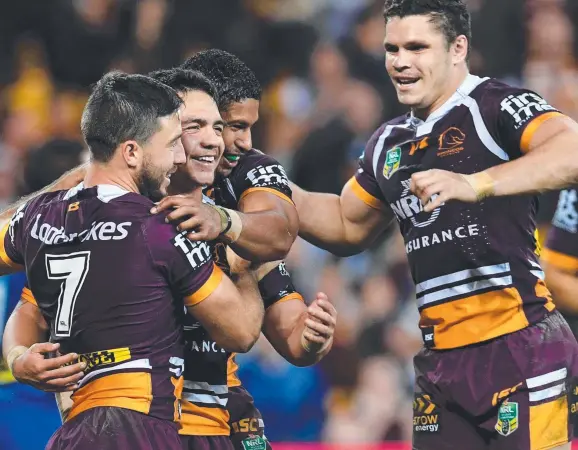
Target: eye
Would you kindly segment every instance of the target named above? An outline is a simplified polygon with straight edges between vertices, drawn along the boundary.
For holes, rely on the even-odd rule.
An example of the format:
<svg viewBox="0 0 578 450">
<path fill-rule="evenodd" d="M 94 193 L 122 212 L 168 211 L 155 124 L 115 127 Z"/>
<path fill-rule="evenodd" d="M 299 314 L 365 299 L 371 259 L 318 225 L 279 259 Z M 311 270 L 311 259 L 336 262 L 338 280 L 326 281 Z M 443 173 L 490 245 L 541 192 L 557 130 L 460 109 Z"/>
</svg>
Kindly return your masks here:
<svg viewBox="0 0 578 450">
<path fill-rule="evenodd" d="M 223 127 L 221 126 L 217 126 L 215 127 L 214 128 L 214 129 L 217 135 L 220 136 L 222 135 L 223 131 Z"/>
<path fill-rule="evenodd" d="M 200 125 L 198 124 L 190 124 L 192 125 L 187 125 L 185 129 L 184 127 L 184 131 L 198 131 L 200 129 Z"/>
</svg>

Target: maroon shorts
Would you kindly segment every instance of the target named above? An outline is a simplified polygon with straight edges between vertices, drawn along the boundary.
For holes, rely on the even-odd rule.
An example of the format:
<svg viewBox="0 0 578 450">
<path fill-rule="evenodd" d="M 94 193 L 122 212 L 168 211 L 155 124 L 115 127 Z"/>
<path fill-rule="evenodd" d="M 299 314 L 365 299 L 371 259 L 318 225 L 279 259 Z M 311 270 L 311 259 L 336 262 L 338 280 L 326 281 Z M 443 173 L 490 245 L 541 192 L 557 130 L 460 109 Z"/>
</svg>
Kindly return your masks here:
<svg viewBox="0 0 578 450">
<path fill-rule="evenodd" d="M 572 419 L 577 406 L 578 344 L 566 322 L 556 310 L 540 322 L 514 333 L 484 343 L 463 348 L 441 351 L 422 349 L 414 359 L 416 375 L 413 428 L 413 450 L 452 450 L 458 448 L 473 450 L 543 450 L 567 443 L 572 439 Z"/>
<path fill-rule="evenodd" d="M 96 449 L 119 450 L 155 450 L 159 449 L 180 450 L 181 446 L 178 430 L 178 425 L 172 422 L 160 419 L 128 409 L 112 407 L 95 407 L 84 412 L 62 425 L 53 435 L 46 446 L 46 450 L 77 450 Z"/>
<path fill-rule="evenodd" d="M 229 436 L 194 436 L 180 435 L 181 443 L 181 448 L 184 450 L 233 450 L 234 448 L 230 440 Z"/>
<path fill-rule="evenodd" d="M 243 386 L 229 387 L 229 396 L 227 406 L 230 416 L 229 424 L 231 428 L 231 434 L 230 438 L 235 450 L 271 450 L 272 448 L 264 433 L 264 422 L 261 414 L 255 405 L 252 397 Z"/>
</svg>

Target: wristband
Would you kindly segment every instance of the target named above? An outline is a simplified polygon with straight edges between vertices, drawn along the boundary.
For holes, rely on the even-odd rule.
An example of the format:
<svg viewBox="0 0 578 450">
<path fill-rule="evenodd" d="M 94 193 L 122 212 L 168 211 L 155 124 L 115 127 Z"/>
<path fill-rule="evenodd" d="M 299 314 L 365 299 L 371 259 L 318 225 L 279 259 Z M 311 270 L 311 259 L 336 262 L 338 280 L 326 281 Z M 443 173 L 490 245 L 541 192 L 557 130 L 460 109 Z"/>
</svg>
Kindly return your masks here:
<svg viewBox="0 0 578 450">
<path fill-rule="evenodd" d="M 13 367 L 15 360 L 23 354 L 28 350 L 28 347 L 19 345 L 21 346 L 16 346 L 9 351 L 6 358 L 6 362 L 9 370 L 13 375 Z"/>
<path fill-rule="evenodd" d="M 220 207 L 216 207 L 219 211 L 221 218 L 222 230 L 220 234 L 224 239 L 226 243 L 231 244 L 237 241 L 240 236 L 242 231 L 243 225 L 241 218 L 238 212 L 231 209 L 224 208 Z M 224 224 L 224 217 L 227 221 L 227 225 Z"/>
<path fill-rule="evenodd" d="M 476 194 L 476 199 L 480 201 L 494 194 L 495 183 L 493 179 L 487 172 L 483 171 L 470 175 L 461 175 L 465 180 L 472 188 Z"/>
</svg>

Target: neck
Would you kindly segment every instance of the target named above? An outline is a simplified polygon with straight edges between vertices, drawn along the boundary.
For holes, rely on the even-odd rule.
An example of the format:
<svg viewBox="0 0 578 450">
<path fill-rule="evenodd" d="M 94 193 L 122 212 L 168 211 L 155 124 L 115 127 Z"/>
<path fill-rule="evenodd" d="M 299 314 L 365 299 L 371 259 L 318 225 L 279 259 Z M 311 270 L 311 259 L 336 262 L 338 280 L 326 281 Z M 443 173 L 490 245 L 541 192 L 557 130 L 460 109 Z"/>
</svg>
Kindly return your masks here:
<svg viewBox="0 0 578 450">
<path fill-rule="evenodd" d="M 129 192 L 140 193 L 137 185 L 130 173 L 127 169 L 121 170 L 117 167 L 115 167 L 114 161 L 104 163 L 92 161 L 88 167 L 84 180 L 84 186 L 87 188 L 102 184 L 115 185 Z"/>
<path fill-rule="evenodd" d="M 468 69 L 464 65 L 464 68 L 457 70 L 448 83 L 447 88 L 442 95 L 435 100 L 428 108 L 414 108 L 413 112 L 415 116 L 423 120 L 425 120 L 434 112 L 448 101 L 453 95 L 465 80 L 469 73 Z"/>
</svg>

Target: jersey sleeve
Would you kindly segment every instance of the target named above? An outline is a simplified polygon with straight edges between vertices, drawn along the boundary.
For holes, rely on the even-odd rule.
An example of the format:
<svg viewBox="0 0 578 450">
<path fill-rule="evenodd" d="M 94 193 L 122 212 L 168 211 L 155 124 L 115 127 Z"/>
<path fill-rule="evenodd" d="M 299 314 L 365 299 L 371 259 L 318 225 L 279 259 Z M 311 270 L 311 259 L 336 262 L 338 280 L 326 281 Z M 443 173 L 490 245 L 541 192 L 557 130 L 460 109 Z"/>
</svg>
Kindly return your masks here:
<svg viewBox="0 0 578 450">
<path fill-rule="evenodd" d="M 258 285 L 261 296 L 263 300 L 265 309 L 269 308 L 273 304 L 290 300 L 295 300 L 304 301 L 302 296 L 297 291 L 294 286 L 290 275 L 286 268 L 285 263 L 281 262 L 279 265 L 262 278 Z"/>
<path fill-rule="evenodd" d="M 271 193 L 292 204 L 292 193 L 286 172 L 282 165 L 273 158 L 265 154 L 259 152 L 246 156 L 247 160 L 239 169 L 233 180 L 233 188 L 239 201 L 249 194 L 256 191 L 263 191 Z"/>
<path fill-rule="evenodd" d="M 369 206 L 376 209 L 381 209 L 386 202 L 377 181 L 376 175 L 374 172 L 372 160 L 378 146 L 383 146 L 383 140 L 379 139 L 383 132 L 385 126 L 382 126 L 375 132 L 368 142 L 363 153 L 358 162 L 358 169 L 356 175 L 349 180 L 347 184 L 352 190 L 357 197 Z"/>
<path fill-rule="evenodd" d="M 20 298 L 20 301 L 32 303 L 33 305 L 38 306 L 35 298 L 29 286 L 28 282 L 27 280 L 22 290 Z"/>
<path fill-rule="evenodd" d="M 223 276 L 222 270 L 215 265 L 210 247 L 206 241 L 190 241 L 186 236 L 187 232 L 177 232 L 173 225 L 163 223 L 165 215 L 150 218 L 146 226 L 147 243 L 154 262 L 161 270 L 166 277 L 171 288 L 174 293 L 184 299 L 185 306 L 193 306 L 205 300 L 219 285 Z"/>
<path fill-rule="evenodd" d="M 578 213 L 577 209 L 578 193 L 578 188 L 564 189 L 560 193 L 556 211 L 553 217 L 551 226 L 546 239 L 545 246 L 540 257 L 548 263 L 562 270 L 574 273 L 578 273 Z"/>
<path fill-rule="evenodd" d="M 511 159 L 516 159 L 529 151 L 531 141 L 534 134 L 541 124 L 553 117 L 562 117 L 563 115 L 552 106 L 543 98 L 535 92 L 525 89 L 514 88 L 509 86 L 500 84 L 487 89 L 480 106 L 483 118 L 491 134 L 496 140 L 499 146 L 508 154 Z"/>
<path fill-rule="evenodd" d="M 15 269 L 21 269 L 24 264 L 24 230 L 25 214 L 28 204 L 24 204 L 18 208 L 10 220 L 0 231 L 0 258 L 4 264 Z"/>
</svg>

